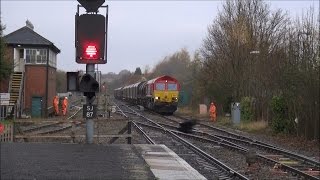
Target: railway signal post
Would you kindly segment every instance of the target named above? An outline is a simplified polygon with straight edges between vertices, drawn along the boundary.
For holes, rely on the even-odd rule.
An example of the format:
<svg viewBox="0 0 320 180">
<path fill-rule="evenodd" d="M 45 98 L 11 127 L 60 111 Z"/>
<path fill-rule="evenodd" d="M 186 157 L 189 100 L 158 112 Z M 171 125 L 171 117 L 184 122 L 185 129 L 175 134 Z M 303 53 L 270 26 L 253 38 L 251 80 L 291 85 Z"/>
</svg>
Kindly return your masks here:
<svg viewBox="0 0 320 180">
<path fill-rule="evenodd" d="M 77 64 L 86 64 L 86 74 L 82 78 L 80 82 L 79 88 L 81 92 L 83 92 L 86 97 L 86 103 L 83 109 L 84 113 L 83 114 L 86 121 L 86 141 L 89 145 L 93 143 L 94 131 L 94 122 L 92 118 L 94 118 L 96 114 L 96 106 L 92 105 L 95 98 L 95 93 L 99 91 L 99 83 L 95 79 L 95 64 L 107 64 L 107 35 L 108 13 L 108 6 L 101 6 L 106 0 L 77 0 L 81 5 L 77 5 L 77 12 L 75 16 L 75 37 L 76 59 Z M 98 9 L 102 7 L 106 8 L 106 15 L 98 14 Z M 87 13 L 79 15 L 79 7 L 84 7 Z"/>
</svg>

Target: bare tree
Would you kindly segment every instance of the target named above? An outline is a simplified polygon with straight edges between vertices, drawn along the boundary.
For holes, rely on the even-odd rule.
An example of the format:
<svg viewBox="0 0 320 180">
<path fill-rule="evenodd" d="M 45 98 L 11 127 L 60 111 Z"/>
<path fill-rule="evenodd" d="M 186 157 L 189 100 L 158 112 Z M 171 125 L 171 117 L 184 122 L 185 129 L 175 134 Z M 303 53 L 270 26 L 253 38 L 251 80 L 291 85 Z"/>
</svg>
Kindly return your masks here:
<svg viewBox="0 0 320 180">
<path fill-rule="evenodd" d="M 254 103 L 256 118 L 267 120 L 270 119 L 271 114 L 268 110 L 271 98 L 275 95 L 280 95 L 285 97 L 288 108 L 288 120 L 291 125 L 296 116 L 301 119 L 301 123 L 306 133 L 312 127 L 317 124 L 313 119 L 319 119 L 319 111 L 314 109 L 319 107 L 319 58 L 319 28 L 319 24 L 315 20 L 312 9 L 297 22 L 291 22 L 287 15 L 280 10 L 273 12 L 270 11 L 270 7 L 261 0 L 246 0 L 242 1 L 232 0 L 225 3 L 222 10 L 212 25 L 208 27 L 208 34 L 201 49 L 202 61 L 202 74 L 198 76 L 204 79 L 206 83 L 201 84 L 210 98 L 216 99 L 219 103 L 223 103 L 230 97 L 238 101 L 243 97 L 247 96 L 253 99 Z M 312 130 L 314 137 L 319 133 L 319 128 Z M 305 133 L 304 136 L 312 136 Z"/>
<path fill-rule="evenodd" d="M 320 52 L 319 47 L 319 21 L 316 21 L 313 8 L 310 8 L 308 12 L 304 14 L 293 23 L 288 31 L 285 48 L 286 50 L 286 56 L 283 68 L 281 68 L 283 73 L 280 80 L 281 89 L 285 96 L 287 97 L 290 119 L 299 118 L 298 129 L 298 133 L 308 138 L 319 139 L 319 88 L 320 84 L 319 75 L 320 60 L 319 55 Z"/>
<path fill-rule="evenodd" d="M 242 96 L 251 96 L 259 99 L 266 98 L 266 94 L 265 89 L 270 86 L 268 79 L 272 79 L 273 73 L 268 67 L 273 56 L 275 56 L 277 48 L 282 42 L 284 32 L 281 30 L 287 25 L 287 17 L 279 10 L 271 14 L 269 6 L 259 0 L 253 0 L 237 1 L 227 1 L 223 7 L 223 11 L 219 13 L 218 17 L 208 29 L 208 35 L 203 44 L 201 51 L 204 62 L 204 70 L 207 74 L 207 81 L 209 81 L 208 93 L 212 92 L 217 95 L 222 91 L 226 92 L 218 97 L 213 97 L 222 103 L 228 98 L 232 97 L 239 102 Z M 260 54 L 253 54 L 250 52 L 257 52 Z"/>
<path fill-rule="evenodd" d="M 58 93 L 62 93 L 67 92 L 67 85 L 66 72 L 62 70 L 57 70 L 56 75 L 56 90 Z"/>
</svg>

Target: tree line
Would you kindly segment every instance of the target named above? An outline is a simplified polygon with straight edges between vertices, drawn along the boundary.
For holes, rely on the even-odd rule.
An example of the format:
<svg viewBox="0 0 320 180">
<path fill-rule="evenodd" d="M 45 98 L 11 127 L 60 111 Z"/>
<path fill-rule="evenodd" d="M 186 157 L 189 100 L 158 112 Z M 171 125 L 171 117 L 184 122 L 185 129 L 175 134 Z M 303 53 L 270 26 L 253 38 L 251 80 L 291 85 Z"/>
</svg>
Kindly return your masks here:
<svg viewBox="0 0 320 180">
<path fill-rule="evenodd" d="M 275 132 L 297 133 L 310 139 L 319 139 L 319 67 L 320 63 L 319 54 L 319 16 L 317 20 L 312 7 L 305 13 L 294 19 L 280 9 L 271 12 L 270 6 L 261 0 L 246 0 L 242 1 L 232 0 L 224 3 L 223 8 L 208 29 L 207 35 L 198 51 L 192 57 L 185 48 L 163 58 L 150 72 L 150 69 L 141 74 L 126 72 L 116 83 L 120 85 L 134 83 L 143 76 L 147 79 L 166 74 L 176 77 L 182 85 L 182 91 L 187 92 L 189 99 L 187 105 L 195 108 L 200 103 L 209 104 L 210 100 L 216 102 L 219 114 L 230 113 L 230 102 L 241 102 L 242 120 L 247 121 L 267 121 Z"/>
<path fill-rule="evenodd" d="M 292 133 L 296 132 L 309 138 L 319 138 L 319 24 L 319 19 L 315 19 L 314 9 L 310 8 L 307 13 L 294 20 L 280 10 L 272 12 L 267 4 L 259 0 L 247 0 L 243 1 L 228 1 L 224 4 L 223 9 L 208 30 L 208 34 L 201 48 L 202 73 L 199 79 L 205 82 L 201 86 L 203 90 L 202 94 L 209 94 L 223 107 L 231 101 L 236 101 L 249 105 L 247 109 L 241 109 L 249 113 L 248 120 L 260 120 L 269 121 L 275 131 Z"/>
<path fill-rule="evenodd" d="M 5 28 L 5 26 L 4 25 L 0 23 L 0 81 L 4 81 L 9 78 L 11 74 L 13 69 L 12 66 L 13 66 L 12 64 L 8 59 L 8 55 L 6 51 L 6 46 L 3 37 L 3 31 Z"/>
<path fill-rule="evenodd" d="M 105 82 L 110 93 L 116 88 L 143 80 L 148 80 L 161 75 L 170 75 L 178 79 L 181 84 L 182 96 L 180 106 L 186 106 L 196 110 L 200 103 L 208 104 L 213 100 L 217 105 L 218 115 L 223 115 L 230 112 L 230 102 L 241 102 L 242 121 L 267 121 L 275 132 L 296 133 L 309 139 L 319 139 L 319 77 L 320 66 L 319 25 L 320 17 L 316 17 L 314 9 L 310 8 L 307 12 L 294 19 L 280 9 L 272 11 L 269 5 L 261 0 L 231 0 L 225 2 L 221 11 L 209 26 L 201 47 L 192 55 L 184 48 L 161 59 L 157 65 L 151 69 L 149 66 L 145 66 L 142 71 L 139 66 L 134 72 L 123 70 L 118 74 L 112 73 L 104 74 L 102 78 Z M 64 71 L 59 71 L 57 77 L 57 84 L 58 92 L 66 90 Z M 1 64 L 0 72 L 1 78 L 10 72 Z M 0 51 L 2 64 L 3 62 L 3 51 Z"/>
</svg>

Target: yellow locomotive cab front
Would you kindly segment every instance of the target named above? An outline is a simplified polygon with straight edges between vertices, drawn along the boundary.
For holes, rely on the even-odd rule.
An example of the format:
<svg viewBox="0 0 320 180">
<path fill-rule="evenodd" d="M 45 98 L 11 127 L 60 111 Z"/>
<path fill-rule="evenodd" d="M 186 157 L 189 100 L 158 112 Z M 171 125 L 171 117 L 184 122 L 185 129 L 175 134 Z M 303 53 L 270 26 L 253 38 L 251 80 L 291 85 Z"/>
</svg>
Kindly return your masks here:
<svg viewBox="0 0 320 180">
<path fill-rule="evenodd" d="M 178 102 L 179 91 L 169 91 L 155 90 L 154 93 L 154 97 L 155 103 L 167 103 Z"/>
</svg>

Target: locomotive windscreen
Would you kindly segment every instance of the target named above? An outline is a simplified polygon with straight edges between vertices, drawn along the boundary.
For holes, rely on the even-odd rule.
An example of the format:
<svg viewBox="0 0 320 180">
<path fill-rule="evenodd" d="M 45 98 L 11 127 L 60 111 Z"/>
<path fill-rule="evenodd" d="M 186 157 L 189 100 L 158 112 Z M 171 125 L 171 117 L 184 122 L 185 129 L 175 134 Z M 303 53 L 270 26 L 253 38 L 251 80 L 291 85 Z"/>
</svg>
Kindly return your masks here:
<svg viewBox="0 0 320 180">
<path fill-rule="evenodd" d="M 168 83 L 168 90 L 177 90 L 177 84 L 175 83 Z"/>
<path fill-rule="evenodd" d="M 165 90 L 165 83 L 156 83 L 156 90 Z"/>
</svg>

